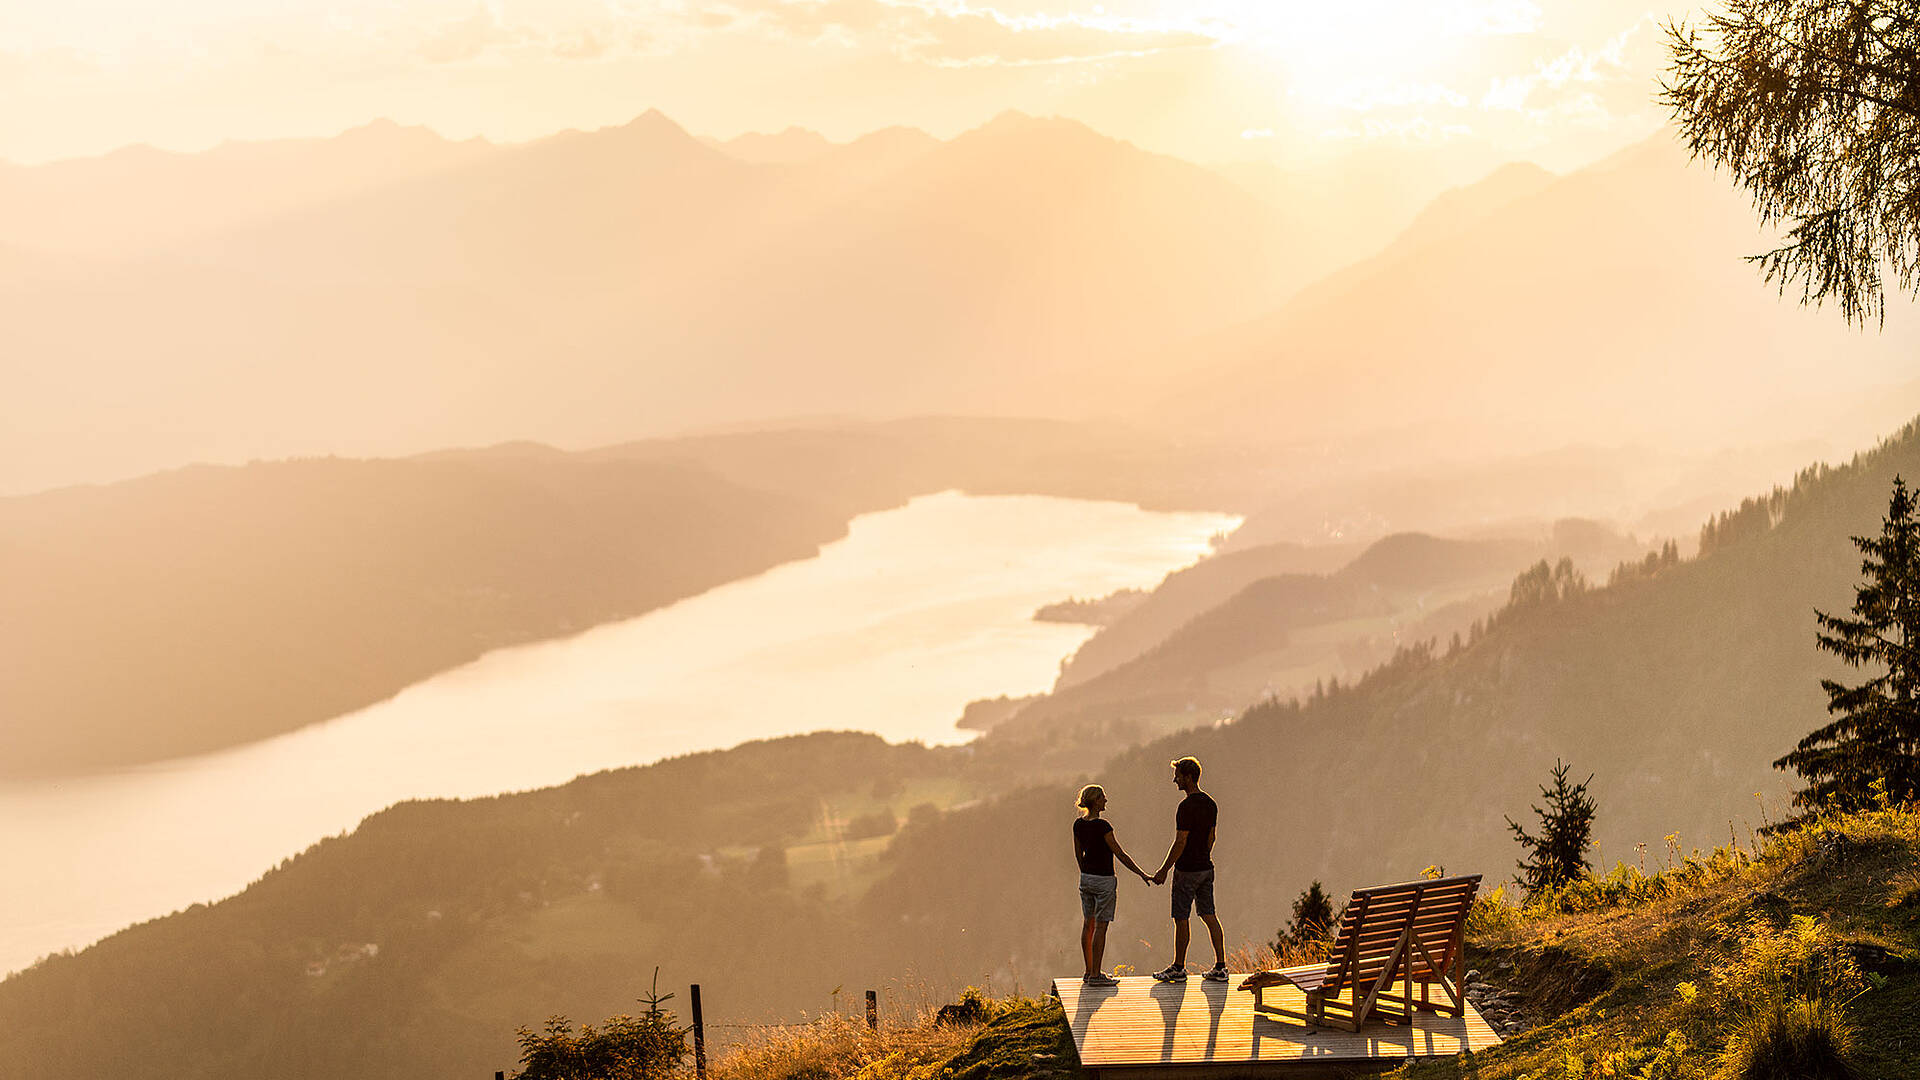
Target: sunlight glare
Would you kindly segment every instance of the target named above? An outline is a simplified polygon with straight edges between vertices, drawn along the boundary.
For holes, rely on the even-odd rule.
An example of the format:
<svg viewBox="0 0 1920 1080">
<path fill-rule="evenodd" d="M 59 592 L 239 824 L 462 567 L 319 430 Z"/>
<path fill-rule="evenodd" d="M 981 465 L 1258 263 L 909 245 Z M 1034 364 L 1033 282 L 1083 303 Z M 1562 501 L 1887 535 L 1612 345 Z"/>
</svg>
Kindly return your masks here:
<svg viewBox="0 0 1920 1080">
<path fill-rule="evenodd" d="M 1271 55 L 1282 65 L 1289 92 L 1324 103 L 1383 93 L 1404 98 L 1411 83 L 1434 78 L 1458 60 L 1465 44 L 1478 37 L 1529 32 L 1539 26 L 1540 8 L 1530 0 L 1219 0 L 1209 5 L 1209 13 L 1239 29 L 1242 41 Z"/>
</svg>

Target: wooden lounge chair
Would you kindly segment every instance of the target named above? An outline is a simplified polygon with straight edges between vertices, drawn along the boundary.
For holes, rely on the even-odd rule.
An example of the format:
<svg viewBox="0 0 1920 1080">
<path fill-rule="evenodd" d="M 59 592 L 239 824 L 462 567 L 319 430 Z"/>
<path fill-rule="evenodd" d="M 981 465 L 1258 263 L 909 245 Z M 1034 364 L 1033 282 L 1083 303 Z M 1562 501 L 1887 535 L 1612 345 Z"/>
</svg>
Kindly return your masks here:
<svg viewBox="0 0 1920 1080">
<path fill-rule="evenodd" d="M 1409 1022 L 1414 1009 L 1459 1015 L 1463 1012 L 1464 925 L 1481 881 L 1478 875 L 1401 883 L 1354 891 L 1324 966 L 1262 972 L 1249 976 L 1238 987 L 1255 991 L 1255 1009 L 1356 1032 L 1369 1018 L 1389 1023 Z M 1265 1003 L 1260 994 L 1265 987 L 1290 985 L 1305 993 L 1304 1012 Z M 1430 992 L 1436 986 L 1442 994 L 1437 1001 Z"/>
</svg>

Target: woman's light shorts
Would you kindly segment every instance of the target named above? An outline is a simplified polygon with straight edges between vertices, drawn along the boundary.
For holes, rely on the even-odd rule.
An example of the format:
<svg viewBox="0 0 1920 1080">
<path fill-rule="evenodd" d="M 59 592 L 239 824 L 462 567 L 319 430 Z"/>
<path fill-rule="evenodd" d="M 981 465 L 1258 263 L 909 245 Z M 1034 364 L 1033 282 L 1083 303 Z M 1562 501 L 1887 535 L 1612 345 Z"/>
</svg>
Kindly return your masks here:
<svg viewBox="0 0 1920 1080">
<path fill-rule="evenodd" d="M 1117 898 L 1117 877 L 1113 875 L 1098 875 L 1082 873 L 1080 877 L 1080 896 L 1082 904 L 1083 917 L 1109 923 L 1114 920 Z"/>
</svg>

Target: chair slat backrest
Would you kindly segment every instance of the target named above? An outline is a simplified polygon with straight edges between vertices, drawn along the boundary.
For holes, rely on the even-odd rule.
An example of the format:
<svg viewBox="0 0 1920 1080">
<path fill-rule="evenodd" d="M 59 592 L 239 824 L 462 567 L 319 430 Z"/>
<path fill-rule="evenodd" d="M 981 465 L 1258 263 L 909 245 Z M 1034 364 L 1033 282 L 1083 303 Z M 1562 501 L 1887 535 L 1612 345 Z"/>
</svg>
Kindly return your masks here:
<svg viewBox="0 0 1920 1080">
<path fill-rule="evenodd" d="M 1479 875 L 1407 882 L 1354 891 L 1328 956 L 1326 989 L 1331 993 L 1343 988 L 1371 986 L 1394 960 L 1402 938 L 1408 938 L 1408 950 L 1399 963 L 1407 965 L 1416 981 L 1436 980 L 1447 972 L 1459 950 L 1466 915 L 1477 892 Z"/>
</svg>

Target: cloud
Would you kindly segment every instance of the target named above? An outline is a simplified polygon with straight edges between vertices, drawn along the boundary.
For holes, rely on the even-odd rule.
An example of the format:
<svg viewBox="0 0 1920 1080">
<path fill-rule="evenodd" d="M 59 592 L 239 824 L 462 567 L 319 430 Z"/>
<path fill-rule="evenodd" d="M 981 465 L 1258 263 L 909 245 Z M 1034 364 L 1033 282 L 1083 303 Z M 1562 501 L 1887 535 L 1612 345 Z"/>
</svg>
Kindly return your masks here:
<svg viewBox="0 0 1920 1080">
<path fill-rule="evenodd" d="M 1204 48 L 1215 44 L 1216 38 L 1196 30 L 1146 21 L 1082 16 L 1033 16 L 1014 19 L 992 9 L 962 9 L 944 12 L 930 10 L 920 29 L 926 34 L 907 51 L 912 57 L 941 65 L 1024 64 L 1070 62 L 1149 54 L 1174 49 Z"/>
<path fill-rule="evenodd" d="M 530 30 L 506 27 L 498 11 L 482 4 L 467 16 L 446 21 L 429 32 L 418 48 L 419 55 L 430 63 L 443 64 L 473 60 L 494 46 L 518 44 L 534 36 Z"/>
<path fill-rule="evenodd" d="M 1516 112 L 1538 123 L 1563 118 L 1586 123 L 1603 122 L 1610 112 L 1601 99 L 1601 91 L 1626 89 L 1630 95 L 1646 96 L 1644 92 L 1650 60 L 1645 47 L 1652 43 L 1651 19 L 1642 19 L 1610 38 L 1599 47 L 1591 50 L 1577 45 L 1546 61 L 1537 63 L 1529 74 L 1493 78 L 1477 103 L 1482 110 Z"/>
<path fill-rule="evenodd" d="M 590 30 L 563 37 L 552 44 L 552 53 L 556 58 L 572 60 L 595 60 L 607 55 L 609 48 L 609 42 L 605 36 Z"/>
<path fill-rule="evenodd" d="M 1142 55 L 1173 49 L 1202 48 L 1216 44 L 1220 37 L 1202 26 L 1181 20 L 1156 20 L 1097 15 L 1010 15 L 993 8 L 903 0 L 761 0 L 752 7 L 763 25 L 782 35 L 805 40 L 833 39 L 848 43 L 875 43 L 907 59 L 942 66 L 1024 65 L 1086 61 Z"/>
<path fill-rule="evenodd" d="M 1540 29 L 1543 14 L 1539 5 L 1531 0 L 1485 0 L 1485 2 L 1471 4 L 1450 13 L 1448 19 L 1450 32 L 1457 35 L 1490 36 L 1530 34 Z"/>
</svg>

